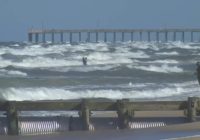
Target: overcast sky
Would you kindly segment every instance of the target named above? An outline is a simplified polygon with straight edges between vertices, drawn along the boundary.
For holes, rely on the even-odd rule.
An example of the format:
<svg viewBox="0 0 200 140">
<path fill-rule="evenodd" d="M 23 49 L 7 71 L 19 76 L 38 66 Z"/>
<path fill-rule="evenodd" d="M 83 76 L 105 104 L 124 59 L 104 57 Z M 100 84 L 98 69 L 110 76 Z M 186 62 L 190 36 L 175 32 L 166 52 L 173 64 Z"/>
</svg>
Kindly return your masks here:
<svg viewBox="0 0 200 140">
<path fill-rule="evenodd" d="M 200 28 L 200 0 L 0 0 L 0 41 L 23 41 L 27 40 L 27 30 L 32 27 L 35 28 L 42 28 L 42 26 L 46 28 L 72 29 L 83 28 L 152 28 L 176 28 L 174 27 L 183 28 L 185 27 L 190 28 Z"/>
</svg>

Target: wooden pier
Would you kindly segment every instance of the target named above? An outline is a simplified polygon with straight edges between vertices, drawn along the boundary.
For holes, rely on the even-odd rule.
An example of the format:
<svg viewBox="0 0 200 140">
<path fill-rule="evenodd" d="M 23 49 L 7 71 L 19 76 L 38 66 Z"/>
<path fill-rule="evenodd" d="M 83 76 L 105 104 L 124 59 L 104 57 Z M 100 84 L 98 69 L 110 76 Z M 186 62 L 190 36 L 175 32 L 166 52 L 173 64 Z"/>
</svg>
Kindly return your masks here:
<svg viewBox="0 0 200 140">
<path fill-rule="evenodd" d="M 129 41 L 158 41 L 165 42 L 172 41 L 193 42 L 200 42 L 200 29 L 77 29 L 71 30 L 51 29 L 32 29 L 28 31 L 28 41 L 34 43 L 45 43 L 46 41 L 50 41 L 53 43 L 58 43 L 71 42 L 69 43 L 78 42 L 97 42 L 101 41 L 108 42 L 113 42 L 122 41 L 120 42 Z"/>
<path fill-rule="evenodd" d="M 187 101 L 155 101 L 131 102 L 126 99 L 114 101 L 96 101 L 92 99 L 83 99 L 79 101 L 61 101 L 63 100 L 55 101 L 14 101 L 0 102 L 0 111 L 6 111 L 8 131 L 8 135 L 19 135 L 18 116 L 18 111 L 62 111 L 60 110 L 67 111 L 80 111 L 79 116 L 82 122 L 82 130 L 89 130 L 90 120 L 90 111 L 116 111 L 118 116 L 118 125 L 119 129 L 128 129 L 128 122 L 134 118 L 135 111 L 181 111 L 179 110 L 185 111 L 185 116 L 188 120 L 190 122 L 196 121 L 196 117 L 200 112 L 200 98 L 194 97 L 189 97 Z"/>
</svg>

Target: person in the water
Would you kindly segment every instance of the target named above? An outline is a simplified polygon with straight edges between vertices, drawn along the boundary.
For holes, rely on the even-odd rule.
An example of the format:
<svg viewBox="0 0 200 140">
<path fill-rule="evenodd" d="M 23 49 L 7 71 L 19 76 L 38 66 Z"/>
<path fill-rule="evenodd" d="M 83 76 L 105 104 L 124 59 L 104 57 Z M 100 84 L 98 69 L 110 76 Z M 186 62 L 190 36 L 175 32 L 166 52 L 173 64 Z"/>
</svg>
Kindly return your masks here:
<svg viewBox="0 0 200 140">
<path fill-rule="evenodd" d="M 83 65 L 85 65 L 86 67 L 87 63 L 87 57 L 83 57 L 82 59 Z"/>
<path fill-rule="evenodd" d="M 197 78 L 200 85 L 200 62 L 198 62 L 196 63 L 197 67 Z"/>
</svg>

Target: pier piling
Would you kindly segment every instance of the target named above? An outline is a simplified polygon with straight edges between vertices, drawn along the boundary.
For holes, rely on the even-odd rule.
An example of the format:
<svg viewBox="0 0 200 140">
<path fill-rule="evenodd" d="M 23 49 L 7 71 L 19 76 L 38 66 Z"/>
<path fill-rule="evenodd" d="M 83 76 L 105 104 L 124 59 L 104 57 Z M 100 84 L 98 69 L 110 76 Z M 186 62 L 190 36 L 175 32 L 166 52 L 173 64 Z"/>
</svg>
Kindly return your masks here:
<svg viewBox="0 0 200 140">
<path fill-rule="evenodd" d="M 149 43 L 151 40 L 150 35 L 151 37 L 151 32 L 147 32 L 148 34 L 148 39 Z"/>
<path fill-rule="evenodd" d="M 131 42 L 133 42 L 134 38 L 134 34 L 135 33 L 131 32 Z"/>
<path fill-rule="evenodd" d="M 54 32 L 52 32 L 51 35 L 52 35 L 52 39 L 51 41 L 53 44 L 55 40 L 54 39 Z"/>
<path fill-rule="evenodd" d="M 37 32 L 35 35 L 35 42 L 38 43 L 39 41 L 39 34 Z"/>
<path fill-rule="evenodd" d="M 113 41 L 115 44 L 116 40 L 116 32 L 113 32 Z"/>
<path fill-rule="evenodd" d="M 173 32 L 173 41 L 176 41 L 176 32 Z"/>
<path fill-rule="evenodd" d="M 185 32 L 183 30 L 182 35 L 182 42 L 185 42 Z"/>
<path fill-rule="evenodd" d="M 89 33 L 88 31 L 87 36 L 86 42 L 90 42 L 90 31 Z"/>
<path fill-rule="evenodd" d="M 165 42 L 168 42 L 168 32 L 165 32 Z"/>
<path fill-rule="evenodd" d="M 156 32 L 156 41 L 159 42 L 159 32 Z"/>
<path fill-rule="evenodd" d="M 124 32 L 122 32 L 122 40 L 120 41 L 124 42 Z"/>
<path fill-rule="evenodd" d="M 193 34 L 195 33 L 191 32 L 191 42 L 193 42 L 194 41 L 193 36 Z"/>
<path fill-rule="evenodd" d="M 107 32 L 104 32 L 104 42 L 107 42 Z"/>
<path fill-rule="evenodd" d="M 42 33 L 42 42 L 45 43 L 46 41 L 45 37 L 45 33 Z"/>
<path fill-rule="evenodd" d="M 28 33 L 28 40 L 29 42 L 33 42 L 32 38 L 33 34 L 32 33 Z"/>
<path fill-rule="evenodd" d="M 95 32 L 96 36 L 96 43 L 97 43 L 99 39 L 98 40 L 99 36 L 98 38 L 98 32 Z"/>
<path fill-rule="evenodd" d="M 62 44 L 64 41 L 63 37 L 63 33 L 60 33 L 60 40 Z"/>
<path fill-rule="evenodd" d="M 139 36 L 141 42 L 142 40 L 142 32 L 139 32 Z"/>
<path fill-rule="evenodd" d="M 69 34 L 69 40 L 70 44 L 71 44 L 73 40 L 72 39 L 72 35 L 73 35 L 71 31 Z"/>
<path fill-rule="evenodd" d="M 81 42 L 82 41 L 81 32 L 77 33 L 79 34 L 79 42 Z"/>
</svg>

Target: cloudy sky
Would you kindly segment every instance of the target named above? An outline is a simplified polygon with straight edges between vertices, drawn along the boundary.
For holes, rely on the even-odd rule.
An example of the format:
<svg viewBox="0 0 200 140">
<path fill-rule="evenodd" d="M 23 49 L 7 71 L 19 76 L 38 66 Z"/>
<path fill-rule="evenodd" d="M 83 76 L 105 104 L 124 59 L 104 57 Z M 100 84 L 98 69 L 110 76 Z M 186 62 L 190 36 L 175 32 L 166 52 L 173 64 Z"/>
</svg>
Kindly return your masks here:
<svg viewBox="0 0 200 140">
<path fill-rule="evenodd" d="M 23 41 L 27 40 L 27 30 L 31 28 L 50 28 L 69 29 L 86 28 L 88 29 L 93 28 L 177 28 L 200 28 L 200 0 L 0 0 L 0 41 Z"/>
</svg>

